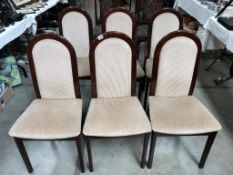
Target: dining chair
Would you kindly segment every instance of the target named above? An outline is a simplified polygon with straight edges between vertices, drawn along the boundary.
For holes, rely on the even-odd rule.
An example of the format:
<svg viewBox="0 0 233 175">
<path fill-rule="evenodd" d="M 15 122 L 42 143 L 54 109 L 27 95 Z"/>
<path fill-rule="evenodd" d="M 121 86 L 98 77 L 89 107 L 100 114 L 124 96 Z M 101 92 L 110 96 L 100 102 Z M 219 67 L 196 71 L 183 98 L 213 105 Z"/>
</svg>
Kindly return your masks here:
<svg viewBox="0 0 233 175">
<path fill-rule="evenodd" d="M 154 55 L 149 101 L 149 114 L 152 127 L 151 143 L 149 155 L 148 167 L 152 168 L 155 146 L 156 140 L 158 136 L 208 136 L 206 144 L 199 163 L 199 167 L 203 168 L 218 131 L 221 130 L 221 125 L 202 103 L 193 95 L 198 70 L 198 66 L 201 54 L 201 41 L 194 35 L 185 31 L 176 31 L 169 34 L 159 41 L 156 47 Z"/>
<path fill-rule="evenodd" d="M 76 57 L 75 55 L 75 51 L 70 43 L 64 38 L 55 34 L 41 34 L 34 37 L 28 45 L 27 51 L 32 78 L 33 83 L 36 95 L 36 99 L 33 101 L 16 121 L 11 128 L 9 132 L 9 136 L 13 137 L 29 173 L 33 173 L 33 169 L 25 149 L 23 142 L 28 140 L 35 141 L 72 140 L 76 142 L 79 158 L 81 171 L 84 172 L 85 168 L 83 160 L 81 140 L 80 135 L 81 129 L 82 107 L 82 102 L 80 94 L 79 82 Z"/>
<path fill-rule="evenodd" d="M 123 8 L 114 8 L 109 11 L 104 15 L 102 25 L 102 29 L 103 33 L 113 31 L 120 32 L 127 35 L 129 37 L 134 41 L 134 44 L 136 44 L 136 19 L 134 15 L 127 9 Z M 137 62 L 137 71 L 136 78 L 140 85 L 139 86 L 139 98 L 141 97 L 143 86 L 144 88 L 144 80 L 145 74 L 143 68 L 140 64 L 138 60 Z M 136 57 L 138 58 L 138 53 Z"/>
<path fill-rule="evenodd" d="M 152 72 L 152 68 L 154 56 L 155 49 L 159 41 L 165 36 L 170 33 L 175 31 L 180 30 L 183 28 L 183 24 L 181 15 L 176 10 L 168 8 L 164 8 L 164 9 L 159 10 L 154 16 L 151 21 L 149 27 L 149 38 L 147 48 L 147 52 L 145 60 L 145 64 L 144 67 L 146 75 L 145 86 L 145 90 L 144 105 L 145 109 L 147 105 L 147 100 L 150 81 Z"/>
<path fill-rule="evenodd" d="M 77 58 L 78 65 L 79 77 L 81 79 L 90 79 L 89 57 L 89 53 L 91 42 L 93 38 L 93 33 L 92 22 L 91 18 L 86 11 L 83 10 L 77 7 L 69 7 L 65 9 L 59 14 L 59 30 L 61 35 L 63 36 L 71 43 L 75 50 Z"/>
<path fill-rule="evenodd" d="M 100 36 L 93 43 L 90 53 L 91 80 L 92 84 L 92 97 L 83 128 L 83 132 L 86 140 L 90 171 L 93 171 L 93 164 L 91 146 L 90 140 L 95 137 L 107 138 L 110 137 L 123 137 L 137 135 L 144 135 L 144 143 L 141 161 L 141 167 L 144 168 L 148 142 L 149 134 L 151 132 L 151 128 L 149 120 L 138 99 L 135 95 L 136 91 L 136 49 L 132 40 L 126 35 L 122 33 L 112 32 L 107 32 Z"/>
</svg>

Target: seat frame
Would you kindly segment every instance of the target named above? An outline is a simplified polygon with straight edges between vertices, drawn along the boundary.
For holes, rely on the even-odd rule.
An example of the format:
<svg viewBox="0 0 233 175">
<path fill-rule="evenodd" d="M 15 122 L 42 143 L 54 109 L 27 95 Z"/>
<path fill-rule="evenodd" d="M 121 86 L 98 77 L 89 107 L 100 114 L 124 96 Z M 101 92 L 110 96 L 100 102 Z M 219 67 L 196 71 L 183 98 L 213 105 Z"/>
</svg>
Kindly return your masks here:
<svg viewBox="0 0 233 175">
<path fill-rule="evenodd" d="M 137 47 L 139 45 L 136 45 L 137 41 L 136 30 L 137 24 L 137 20 L 135 16 L 127 9 L 120 7 L 116 7 L 118 8 L 114 8 L 110 10 L 103 16 L 102 21 L 102 30 L 104 34 L 106 31 L 106 22 L 108 17 L 114 13 L 119 12 L 125 13 L 125 14 L 129 16 L 132 22 L 132 39 Z M 138 96 L 140 100 L 142 96 L 142 91 L 144 90 L 145 76 L 143 77 L 137 78 L 137 82 L 139 82 L 139 89 Z M 137 53 L 136 57 L 138 61 L 139 58 L 139 48 L 137 48 Z"/>
<path fill-rule="evenodd" d="M 93 39 L 93 27 L 92 20 L 88 13 L 84 10 L 81 10 L 83 9 L 77 7 L 71 6 L 72 7 L 68 7 L 61 11 L 61 14 L 60 12 L 58 20 L 59 28 L 59 34 L 63 36 L 62 21 L 63 17 L 68 13 L 73 12 L 77 12 L 85 16 L 86 19 L 88 23 L 89 35 L 89 44 L 91 48 L 91 44 Z M 90 76 L 86 76 L 82 77 L 79 77 L 79 79 L 84 80 L 90 80 Z M 77 55 L 76 55 L 77 57 L 79 56 Z"/>
<path fill-rule="evenodd" d="M 90 53 L 90 62 L 91 74 L 92 94 L 92 98 L 97 98 L 97 94 L 96 77 L 95 58 L 95 50 L 98 45 L 102 41 L 106 39 L 113 38 L 118 38 L 123 40 L 128 43 L 132 51 L 132 65 L 131 84 L 131 96 L 135 96 L 136 94 L 136 53 L 136 49 L 134 44 L 132 40 L 126 35 L 122 33 L 116 32 L 108 32 L 103 34 L 100 40 L 97 39 L 93 42 Z M 94 171 L 93 164 L 92 154 L 91 147 L 91 139 L 97 137 L 89 136 L 85 136 L 86 145 L 87 147 L 87 151 L 89 163 L 89 169 L 92 173 Z M 140 166 L 143 168 L 145 167 L 146 161 L 147 150 L 149 138 L 150 133 L 146 133 L 144 134 L 138 134 L 140 135 L 144 135 L 144 139 L 143 148 Z"/>
<path fill-rule="evenodd" d="M 177 17 L 179 21 L 179 29 L 177 30 L 182 30 L 183 28 L 183 20 L 180 14 L 180 13 L 173 9 L 169 8 L 166 8 L 159 10 L 153 17 L 149 25 L 149 35 L 147 43 L 147 54 L 149 54 L 145 56 L 144 69 L 145 71 L 146 69 L 146 60 L 149 59 L 151 48 L 152 35 L 153 27 L 153 23 L 156 18 L 165 13 L 171 13 Z M 145 91 L 144 102 L 144 107 L 146 110 L 147 106 L 148 94 L 151 78 L 150 78 L 145 75 L 145 81 L 144 79 L 145 85 L 144 84 L 145 88 L 144 86 Z M 146 74 L 146 70 L 145 73 Z"/>
<path fill-rule="evenodd" d="M 198 71 L 198 67 L 200 59 L 201 53 L 201 43 L 199 39 L 194 35 L 188 32 L 184 31 L 176 31 L 169 34 L 162 39 L 158 44 L 155 51 L 154 56 L 153 66 L 151 83 L 150 92 L 150 96 L 155 96 L 156 92 L 156 87 L 158 72 L 159 63 L 160 57 L 160 53 L 162 48 L 167 41 L 176 37 L 181 36 L 187 37 L 193 40 L 196 44 L 198 51 L 197 50 L 196 62 L 194 68 L 193 75 L 189 91 L 188 96 L 192 95 L 194 90 Z M 155 148 L 156 140 L 158 136 L 208 136 L 205 147 L 200 160 L 199 164 L 199 168 L 203 168 L 207 159 L 210 150 L 217 134 L 217 130 L 216 132 L 212 132 L 193 134 L 170 134 L 155 132 L 152 128 L 151 142 L 150 147 L 148 165 L 147 163 L 148 168 L 152 168 L 154 153 Z M 149 113 L 148 111 L 148 115 L 149 117 Z"/>
<path fill-rule="evenodd" d="M 41 99 L 41 96 L 38 84 L 33 57 L 32 51 L 35 44 L 40 41 L 44 39 L 50 39 L 55 40 L 61 43 L 69 50 L 71 58 L 72 70 L 74 85 L 75 94 L 76 98 L 81 98 L 79 83 L 78 73 L 77 62 L 74 48 L 72 46 L 69 42 L 69 41 L 64 38 L 60 36 L 55 34 L 50 33 L 48 34 L 42 34 L 38 35 L 32 39 L 28 46 L 27 51 L 32 78 L 33 83 L 35 92 L 37 99 Z M 15 142 L 18 148 L 26 167 L 28 172 L 30 173 L 34 172 L 30 161 L 27 154 L 23 141 L 49 141 L 60 140 L 58 141 L 67 140 L 71 140 L 76 142 L 81 172 L 85 172 L 85 167 L 83 158 L 82 147 L 81 138 L 81 134 L 77 137 L 70 138 L 64 139 L 26 139 L 22 138 L 14 137 Z"/>
</svg>

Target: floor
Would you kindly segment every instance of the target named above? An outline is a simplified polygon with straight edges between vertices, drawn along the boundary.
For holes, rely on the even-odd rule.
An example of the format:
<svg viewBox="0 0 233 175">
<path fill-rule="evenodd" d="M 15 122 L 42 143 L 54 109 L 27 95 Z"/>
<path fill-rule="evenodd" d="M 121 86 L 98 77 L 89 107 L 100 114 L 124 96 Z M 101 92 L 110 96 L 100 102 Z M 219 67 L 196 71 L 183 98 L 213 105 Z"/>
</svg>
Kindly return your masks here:
<svg viewBox="0 0 233 175">
<path fill-rule="evenodd" d="M 205 137 L 162 137 L 158 139 L 155 152 L 155 157 L 152 170 L 139 168 L 139 161 L 141 156 L 143 137 L 134 137 L 107 139 L 96 139 L 92 141 L 94 164 L 94 173 L 90 173 L 87 168 L 88 164 L 87 161 L 86 148 L 84 144 L 84 157 L 86 165 L 86 170 L 85 174 L 106 175 L 163 175 L 219 175 L 227 175 L 232 174 L 233 168 L 233 126 L 232 110 L 233 90 L 233 80 L 226 82 L 222 85 L 216 86 L 212 80 L 222 74 L 227 75 L 229 66 L 229 62 L 226 57 L 224 61 L 217 64 L 208 72 L 203 71 L 205 68 L 218 54 L 204 54 L 201 59 L 197 83 L 194 94 L 215 116 L 221 122 L 223 129 L 217 136 L 204 169 L 199 169 L 197 165 L 201 155 L 206 139 Z M 33 88 L 31 78 L 25 79 L 24 77 L 22 86 L 14 88 L 15 96 L 0 115 L 0 175 L 24 175 L 28 174 L 13 139 L 8 136 L 8 132 L 13 123 L 26 108 L 35 97 Z M 74 142 L 61 141 L 49 142 L 37 142 L 27 141 L 25 145 L 34 170 L 33 175 L 74 175 L 81 174 L 79 170 L 77 152 Z M 86 111 L 90 97 L 90 86 L 89 82 L 81 82 L 82 95 L 84 99 L 85 105 L 84 111 Z M 89 6 L 92 2 L 89 0 L 85 4 Z M 143 54 L 139 57 L 142 58 Z"/>
</svg>

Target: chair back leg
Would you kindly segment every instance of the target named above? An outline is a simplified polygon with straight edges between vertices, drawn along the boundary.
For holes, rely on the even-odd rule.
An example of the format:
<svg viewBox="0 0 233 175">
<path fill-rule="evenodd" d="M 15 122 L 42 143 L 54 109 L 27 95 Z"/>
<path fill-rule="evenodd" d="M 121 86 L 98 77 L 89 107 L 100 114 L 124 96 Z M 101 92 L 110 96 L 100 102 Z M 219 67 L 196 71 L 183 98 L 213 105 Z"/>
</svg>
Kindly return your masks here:
<svg viewBox="0 0 233 175">
<path fill-rule="evenodd" d="M 149 133 L 147 133 L 146 135 L 145 133 L 144 139 L 143 152 L 142 151 L 141 165 L 140 164 L 141 168 L 144 168 L 145 167 L 146 159 L 148 145 L 149 137 Z"/>
<path fill-rule="evenodd" d="M 14 138 L 16 144 L 21 155 L 21 157 L 22 157 L 28 172 L 28 173 L 32 173 L 33 171 L 33 169 L 27 154 L 26 151 L 25 146 L 24 148 L 23 140 L 19 138 Z"/>
<path fill-rule="evenodd" d="M 93 166 L 92 153 L 91 148 L 90 137 L 85 137 L 87 149 L 88 158 L 89 162 L 89 169 L 92 173 L 93 171 Z"/>
<path fill-rule="evenodd" d="M 78 154 L 79 158 L 81 172 L 84 173 L 85 171 L 85 167 L 83 158 L 82 147 L 81 140 L 80 136 L 78 137 L 77 137 L 76 141 Z"/>
<path fill-rule="evenodd" d="M 199 168 L 203 168 L 207 159 L 209 153 L 214 141 L 217 134 L 217 132 L 212 132 L 214 133 L 210 133 L 208 136 L 208 138 L 203 152 L 202 155 L 201 159 L 199 163 Z"/>
<path fill-rule="evenodd" d="M 152 167 L 154 154 L 155 146 L 157 137 L 156 133 L 152 131 L 151 140 L 150 150 L 149 154 L 149 158 L 148 165 L 147 165 L 150 170 Z"/>
</svg>

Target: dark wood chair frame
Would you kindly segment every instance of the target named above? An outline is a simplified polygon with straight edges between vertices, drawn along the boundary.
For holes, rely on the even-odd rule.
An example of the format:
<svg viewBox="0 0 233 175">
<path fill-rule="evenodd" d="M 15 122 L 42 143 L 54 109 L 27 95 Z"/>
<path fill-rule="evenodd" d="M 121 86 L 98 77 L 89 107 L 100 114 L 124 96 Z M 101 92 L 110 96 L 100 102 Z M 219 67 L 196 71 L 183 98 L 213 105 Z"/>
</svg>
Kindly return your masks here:
<svg viewBox="0 0 233 175">
<path fill-rule="evenodd" d="M 160 57 L 161 50 L 166 43 L 170 40 L 172 39 L 180 36 L 189 38 L 193 40 L 196 44 L 198 51 L 196 58 L 196 62 L 195 65 L 192 79 L 188 95 L 191 96 L 193 93 L 195 86 L 200 58 L 201 54 L 201 43 L 199 39 L 194 35 L 188 32 L 179 30 L 181 31 L 176 31 L 171 33 L 166 36 L 159 42 L 157 46 L 154 54 L 153 71 L 152 77 L 151 81 L 150 96 L 155 96 L 156 92 L 156 86 L 158 73 L 158 69 Z M 151 141 L 150 149 L 149 154 L 148 168 L 152 168 L 154 153 L 155 148 L 156 140 L 158 136 L 208 136 L 208 138 L 203 152 L 199 163 L 199 168 L 203 168 L 207 159 L 210 150 L 217 134 L 217 130 L 216 132 L 203 133 L 199 134 L 170 134 L 159 133 L 152 130 Z"/>
<path fill-rule="evenodd" d="M 136 46 L 136 29 L 137 21 L 135 17 L 129 10 L 124 8 L 118 7 L 119 8 L 114 8 L 110 10 L 103 16 L 102 21 L 102 30 L 104 34 L 106 31 L 106 21 L 108 17 L 114 13 L 120 12 L 124 13 L 129 16 L 132 22 L 132 36 L 131 36 L 134 43 Z M 142 78 L 137 78 L 137 82 L 139 82 L 139 92 L 138 96 L 141 100 L 142 92 L 144 89 L 144 85 L 145 77 L 140 77 Z M 137 48 L 137 53 L 136 57 L 138 60 L 139 56 L 139 48 Z"/>
<path fill-rule="evenodd" d="M 95 57 L 95 50 L 98 45 L 103 41 L 106 39 L 113 38 L 118 38 L 123 40 L 128 43 L 132 51 L 132 67 L 131 86 L 131 96 L 135 96 L 136 94 L 136 49 L 134 44 L 132 40 L 126 35 L 122 33 L 116 32 L 108 32 L 103 34 L 103 38 L 100 40 L 97 39 L 93 42 L 90 53 L 90 60 L 91 74 L 92 94 L 92 98 L 97 98 L 98 94 L 97 93 L 96 76 Z M 89 163 L 89 168 L 92 173 L 94 169 L 93 167 L 93 163 L 91 147 L 91 138 L 97 138 L 95 137 L 89 136 L 85 136 L 85 139 L 87 147 L 87 151 Z M 146 163 L 146 158 L 148 143 L 150 133 L 145 133 L 144 136 L 144 141 L 142 154 L 141 163 L 141 168 L 144 168 Z"/>
<path fill-rule="evenodd" d="M 50 39 L 55 40 L 61 43 L 69 50 L 71 59 L 72 69 L 75 93 L 76 98 L 81 98 L 79 83 L 78 71 L 77 66 L 77 62 L 74 48 L 72 46 L 69 42 L 69 41 L 64 38 L 60 36 L 55 34 L 50 33 L 48 34 L 41 34 L 34 37 L 29 44 L 27 49 L 27 53 L 29 61 L 29 64 L 31 72 L 34 88 L 36 95 L 37 99 L 41 99 L 41 96 L 38 84 L 33 57 L 32 51 L 35 44 L 42 40 L 46 39 Z M 30 139 L 18 138 L 14 137 L 15 142 L 18 148 L 26 167 L 29 173 L 33 173 L 33 169 L 24 146 L 23 141 L 29 140 L 32 141 L 36 140 L 37 141 L 47 141 L 60 140 L 58 141 L 67 140 L 71 140 L 76 142 L 80 165 L 81 172 L 85 172 L 85 167 L 84 163 L 82 150 L 81 133 L 79 133 L 81 134 L 77 137 L 65 139 Z"/>
<path fill-rule="evenodd" d="M 147 41 L 148 45 L 147 43 L 147 55 L 145 56 L 144 69 L 145 71 L 146 69 L 146 60 L 149 58 L 151 49 L 151 42 L 153 38 L 152 39 L 153 24 L 154 20 L 161 15 L 165 13 L 169 13 L 173 14 L 178 18 L 179 22 L 179 29 L 177 30 L 182 30 L 183 28 L 183 20 L 181 15 L 180 14 L 180 13 L 173 9 L 169 8 L 165 8 L 160 10 L 153 16 L 153 17 L 149 25 L 149 37 Z M 145 81 L 144 79 L 145 84 L 145 88 L 144 88 L 145 90 L 144 103 L 144 107 L 146 110 L 147 106 L 147 101 L 148 93 L 150 82 L 150 77 L 149 79 L 146 75 L 145 77 Z"/>
<path fill-rule="evenodd" d="M 63 35 L 62 22 L 63 17 L 68 13 L 72 12 L 76 12 L 82 14 L 86 19 L 88 24 L 89 34 L 89 44 L 91 48 L 91 44 L 93 39 L 93 29 L 92 20 L 88 13 L 85 11 L 77 7 L 71 7 L 73 6 L 69 7 L 68 7 L 63 10 L 62 11 L 59 15 L 58 21 L 59 27 L 59 31 L 60 35 L 64 36 Z M 85 76 L 87 77 L 79 77 L 80 80 L 90 80 L 90 76 Z M 82 27 L 81 25 L 80 27 Z"/>
</svg>

